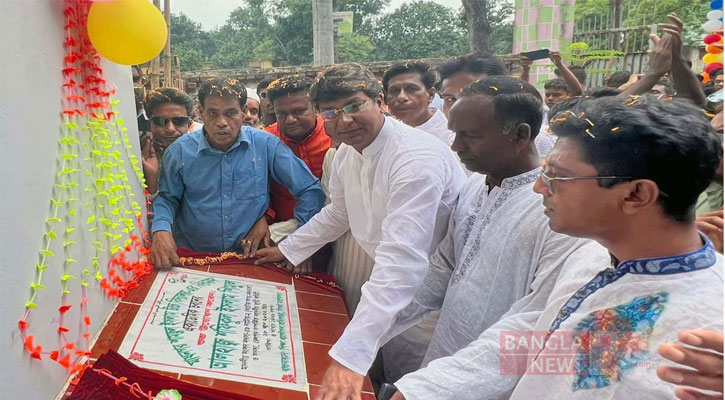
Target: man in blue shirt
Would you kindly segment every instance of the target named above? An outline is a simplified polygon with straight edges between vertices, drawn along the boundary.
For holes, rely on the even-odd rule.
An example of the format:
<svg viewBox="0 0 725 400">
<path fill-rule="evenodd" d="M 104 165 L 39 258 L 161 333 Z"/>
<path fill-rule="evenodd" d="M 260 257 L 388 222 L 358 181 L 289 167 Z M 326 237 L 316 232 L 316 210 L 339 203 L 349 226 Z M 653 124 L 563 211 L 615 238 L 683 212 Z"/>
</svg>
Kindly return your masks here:
<svg viewBox="0 0 725 400">
<path fill-rule="evenodd" d="M 324 203 L 324 196 L 319 181 L 293 152 L 277 138 L 262 131 L 243 125 L 246 90 L 236 79 L 219 80 L 215 79 L 204 83 L 198 92 L 204 129 L 182 136 L 165 150 L 159 186 L 159 196 L 153 203 L 153 238 L 150 257 L 152 264 L 158 268 L 169 268 L 178 264 L 177 245 L 196 251 L 207 252 L 237 251 L 252 257 L 261 241 L 268 242 L 269 234 L 265 213 L 269 206 L 269 179 L 271 178 L 285 186 L 297 199 L 294 215 L 302 225 L 319 211 Z"/>
</svg>

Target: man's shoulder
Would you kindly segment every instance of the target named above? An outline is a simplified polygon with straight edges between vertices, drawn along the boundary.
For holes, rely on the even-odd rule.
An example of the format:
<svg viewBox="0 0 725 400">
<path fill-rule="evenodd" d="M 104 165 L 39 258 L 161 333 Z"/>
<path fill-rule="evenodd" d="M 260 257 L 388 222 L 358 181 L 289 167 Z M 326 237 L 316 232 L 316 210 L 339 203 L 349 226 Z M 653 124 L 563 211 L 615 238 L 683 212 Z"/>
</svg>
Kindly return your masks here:
<svg viewBox="0 0 725 400">
<path fill-rule="evenodd" d="M 168 147 L 166 151 L 176 151 L 188 149 L 196 149 L 201 141 L 204 137 L 202 129 L 196 131 L 190 132 L 183 135 L 176 140 Z"/>
</svg>

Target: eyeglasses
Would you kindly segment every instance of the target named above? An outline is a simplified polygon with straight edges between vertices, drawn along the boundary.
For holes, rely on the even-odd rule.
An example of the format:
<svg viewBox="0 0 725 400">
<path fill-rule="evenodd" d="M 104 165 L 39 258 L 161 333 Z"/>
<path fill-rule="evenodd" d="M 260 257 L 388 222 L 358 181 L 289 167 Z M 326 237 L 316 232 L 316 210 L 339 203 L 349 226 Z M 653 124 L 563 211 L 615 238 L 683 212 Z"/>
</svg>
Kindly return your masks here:
<svg viewBox="0 0 725 400">
<path fill-rule="evenodd" d="M 157 126 L 165 126 L 171 121 L 174 126 L 183 126 L 189 123 L 191 117 L 185 116 L 175 117 L 170 118 L 164 117 L 151 117 L 152 123 Z"/>
<path fill-rule="evenodd" d="M 553 194 L 555 193 L 552 181 L 570 181 L 581 180 L 604 179 L 636 179 L 635 177 L 627 176 L 598 176 L 576 177 L 550 177 L 542 171 L 540 177 L 546 188 L 549 193 Z M 663 192 L 659 192 L 665 196 L 667 195 Z"/>
<path fill-rule="evenodd" d="M 350 116 L 357 113 L 361 111 L 361 109 L 367 105 L 371 100 L 368 100 L 362 103 L 355 103 L 349 104 L 340 109 L 330 110 L 324 111 L 319 114 L 325 121 L 330 121 L 336 119 L 341 112 L 343 112 L 347 115 Z"/>
</svg>

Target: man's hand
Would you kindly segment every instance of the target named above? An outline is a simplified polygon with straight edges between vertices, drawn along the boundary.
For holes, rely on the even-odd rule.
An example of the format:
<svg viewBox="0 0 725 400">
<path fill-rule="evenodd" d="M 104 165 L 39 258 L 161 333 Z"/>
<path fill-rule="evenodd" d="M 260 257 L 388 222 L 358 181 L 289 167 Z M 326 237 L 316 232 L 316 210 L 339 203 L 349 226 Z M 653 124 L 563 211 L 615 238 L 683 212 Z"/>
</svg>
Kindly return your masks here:
<svg viewBox="0 0 725 400">
<path fill-rule="evenodd" d="M 520 56 L 519 61 L 519 63 L 524 70 L 530 70 L 531 67 L 533 63 L 533 61 L 527 57 L 523 56 Z"/>
<path fill-rule="evenodd" d="M 679 56 L 679 52 L 681 47 L 681 34 L 675 29 L 665 27 L 663 30 L 664 33 L 661 39 L 657 34 L 650 34 L 649 37 L 654 42 L 655 46 L 649 57 L 649 73 L 661 76 L 669 72 L 675 53 Z"/>
<path fill-rule="evenodd" d="M 150 193 L 156 193 L 158 190 L 158 184 L 160 169 L 160 162 L 153 145 L 151 135 L 147 135 L 144 141 L 142 149 L 142 164 L 145 181 Z"/>
<path fill-rule="evenodd" d="M 626 90 L 627 89 L 637 83 L 643 76 L 643 74 L 632 74 L 627 82 L 619 87 L 618 89 L 622 91 Z"/>
<path fill-rule="evenodd" d="M 673 44 L 671 49 L 672 53 L 672 62 L 682 61 L 681 56 L 682 41 L 681 37 L 683 30 L 683 22 L 675 13 L 671 13 L 666 16 L 670 19 L 671 23 L 667 24 L 658 24 L 665 32 L 672 33 Z"/>
<path fill-rule="evenodd" d="M 682 386 L 676 389 L 675 394 L 681 400 L 700 399 L 723 399 L 723 333 L 706 330 L 684 330 L 677 335 L 679 341 L 690 346 L 696 347 L 695 349 L 671 343 L 663 343 L 657 351 L 665 358 L 684 366 L 693 368 L 679 368 L 667 366 L 662 366 L 657 369 L 657 375 L 662 380 Z M 718 392 L 721 395 L 706 395 L 696 389 Z"/>
<path fill-rule="evenodd" d="M 562 57 L 559 51 L 551 51 L 549 55 L 550 60 L 558 67 L 560 67 L 563 65 L 562 62 Z"/>
<path fill-rule="evenodd" d="M 723 210 L 721 209 L 716 211 L 705 213 L 696 218 L 696 227 L 705 234 L 712 242 L 717 252 L 723 253 Z"/>
<path fill-rule="evenodd" d="M 158 231 L 153 234 L 150 255 L 150 260 L 153 266 L 158 269 L 167 269 L 179 265 L 179 258 L 177 254 L 177 247 L 171 233 L 167 231 Z"/>
<path fill-rule="evenodd" d="M 260 265 L 266 263 L 275 263 L 284 266 L 288 263 L 288 261 L 278 247 L 267 247 L 256 251 L 256 256 L 260 257 L 253 263 L 256 265 Z"/>
<path fill-rule="evenodd" d="M 314 400 L 346 400 L 350 399 L 357 400 L 361 400 L 361 395 L 364 376 L 354 372 L 333 360 L 333 364 L 327 369 L 323 378 L 323 383 Z"/>
<path fill-rule="evenodd" d="M 241 246 L 244 252 L 243 254 L 243 258 L 254 257 L 259 247 L 260 242 L 263 242 L 265 247 L 271 246 L 270 235 L 269 228 L 264 214 L 252 227 L 245 237 L 241 241 Z"/>
<path fill-rule="evenodd" d="M 282 267 L 290 273 L 293 274 L 300 274 L 302 275 L 307 274 L 312 271 L 312 257 L 300 263 L 299 265 L 295 266 L 287 260 L 278 247 L 267 247 L 257 251 L 256 255 L 261 258 L 255 261 L 255 265 L 260 265 L 266 263 L 274 263 Z"/>
</svg>

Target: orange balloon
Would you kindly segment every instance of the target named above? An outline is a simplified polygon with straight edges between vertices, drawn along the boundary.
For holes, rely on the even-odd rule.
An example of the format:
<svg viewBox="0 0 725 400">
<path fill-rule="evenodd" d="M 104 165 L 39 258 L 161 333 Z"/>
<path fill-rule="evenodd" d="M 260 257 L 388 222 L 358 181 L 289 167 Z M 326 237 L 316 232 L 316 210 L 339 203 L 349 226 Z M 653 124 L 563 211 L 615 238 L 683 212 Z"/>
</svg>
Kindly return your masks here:
<svg viewBox="0 0 725 400">
<path fill-rule="evenodd" d="M 706 47 L 706 51 L 711 54 L 718 54 L 723 52 L 723 49 L 724 48 L 713 45 L 709 45 Z"/>
</svg>

